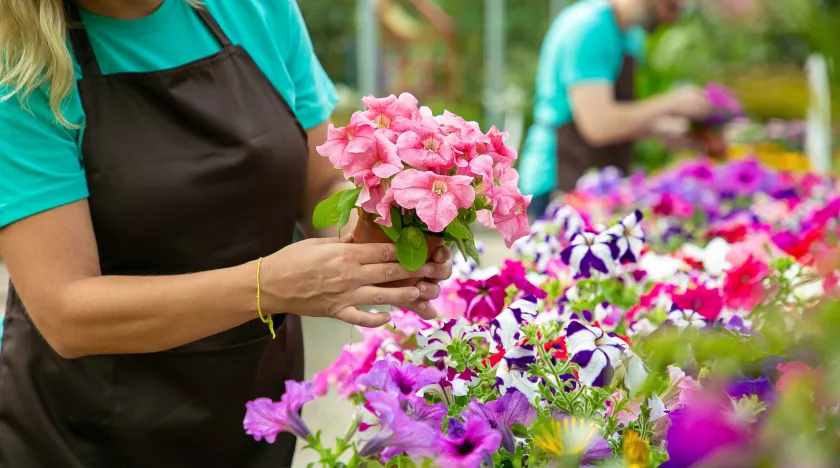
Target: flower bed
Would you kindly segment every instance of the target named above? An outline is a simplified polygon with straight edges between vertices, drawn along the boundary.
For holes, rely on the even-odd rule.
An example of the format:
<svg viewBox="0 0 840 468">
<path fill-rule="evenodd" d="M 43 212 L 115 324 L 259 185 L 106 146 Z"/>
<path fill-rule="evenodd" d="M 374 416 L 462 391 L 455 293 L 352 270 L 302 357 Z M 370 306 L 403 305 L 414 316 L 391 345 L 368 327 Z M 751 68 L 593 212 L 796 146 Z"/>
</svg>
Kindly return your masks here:
<svg viewBox="0 0 840 468">
<path fill-rule="evenodd" d="M 840 341 L 838 310 L 825 309 L 840 277 L 837 243 L 840 190 L 833 179 L 776 172 L 750 159 L 714 166 L 705 161 L 690 161 L 657 176 L 620 179 L 609 170 L 583 179 L 580 190 L 561 199 L 532 228 L 532 234 L 514 243 L 515 258 L 498 268 L 481 268 L 472 260 L 455 259 L 455 276 L 444 283 L 437 304 L 441 320 L 426 323 L 410 312 L 392 311 L 393 324 L 378 330 L 361 330 L 364 342 L 346 346 L 334 363 L 309 382 L 288 384 L 288 392 L 279 403 L 261 399 L 248 403 L 244 425 L 247 433 L 270 442 L 281 430 L 295 433 L 321 454 L 322 466 L 345 466 L 536 467 L 561 466 L 765 466 L 831 466 L 838 453 L 838 361 Z M 341 397 L 358 403 L 358 413 L 346 437 L 328 445 L 304 425 L 297 412 L 306 402 L 323 395 L 335 384 Z"/>
</svg>

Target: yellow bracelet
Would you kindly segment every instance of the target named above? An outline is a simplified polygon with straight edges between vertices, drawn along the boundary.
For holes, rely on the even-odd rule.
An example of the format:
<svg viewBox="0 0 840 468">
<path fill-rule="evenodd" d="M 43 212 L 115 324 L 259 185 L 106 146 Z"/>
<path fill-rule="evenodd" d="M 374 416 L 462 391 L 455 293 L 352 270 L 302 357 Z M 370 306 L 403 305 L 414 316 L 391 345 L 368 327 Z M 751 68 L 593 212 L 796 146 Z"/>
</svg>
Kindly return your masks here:
<svg viewBox="0 0 840 468">
<path fill-rule="evenodd" d="M 276 338 L 273 322 L 273 315 L 264 316 L 261 310 L 260 279 L 260 273 L 261 269 L 262 257 L 260 257 L 257 262 L 256 279 L 256 300 L 257 310 L 260 318 L 263 323 L 268 324 L 272 337 L 272 338 Z"/>
</svg>

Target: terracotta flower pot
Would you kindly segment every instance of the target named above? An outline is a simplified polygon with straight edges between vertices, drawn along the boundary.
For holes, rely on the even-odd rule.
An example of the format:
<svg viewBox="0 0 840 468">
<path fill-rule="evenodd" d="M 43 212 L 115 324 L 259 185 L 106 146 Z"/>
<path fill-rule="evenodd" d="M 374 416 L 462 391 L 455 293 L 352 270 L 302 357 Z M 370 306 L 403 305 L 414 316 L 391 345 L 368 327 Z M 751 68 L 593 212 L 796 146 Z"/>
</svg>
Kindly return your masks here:
<svg viewBox="0 0 840 468">
<path fill-rule="evenodd" d="M 725 159 L 727 152 L 727 143 L 722 132 L 710 128 L 705 126 L 702 126 L 696 130 L 696 136 L 698 140 L 702 144 L 705 151 L 708 156 L 714 159 L 721 160 Z"/>
<path fill-rule="evenodd" d="M 376 243 L 394 243 L 376 222 L 375 224 L 373 216 L 363 210 L 358 209 L 359 217 L 353 235 L 353 243 L 361 244 Z M 444 245 L 444 237 L 426 234 L 425 239 L 428 247 L 427 260 L 428 262 L 436 249 Z M 397 288 L 399 287 L 414 286 L 420 282 L 420 278 L 412 278 L 383 284 L 381 286 Z"/>
</svg>

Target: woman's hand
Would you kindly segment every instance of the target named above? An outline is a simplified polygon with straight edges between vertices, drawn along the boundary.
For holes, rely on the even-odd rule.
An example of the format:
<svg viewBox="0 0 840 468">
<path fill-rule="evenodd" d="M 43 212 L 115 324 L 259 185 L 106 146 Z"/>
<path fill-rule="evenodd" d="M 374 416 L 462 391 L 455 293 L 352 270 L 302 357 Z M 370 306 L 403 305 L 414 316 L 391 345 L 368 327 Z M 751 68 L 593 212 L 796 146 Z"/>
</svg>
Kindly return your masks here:
<svg viewBox="0 0 840 468">
<path fill-rule="evenodd" d="M 351 324 L 366 327 L 379 327 L 391 320 L 388 313 L 372 313 L 359 310 L 356 305 L 395 305 L 415 310 L 423 318 L 430 319 L 437 315 L 427 301 L 439 295 L 439 288 L 434 282 L 448 277 L 451 273 L 448 249 L 435 252 L 434 260 L 415 272 L 408 271 L 398 263 L 394 244 L 352 244 L 350 236 L 340 239 L 312 239 L 293 244 L 264 259 L 261 274 L 262 302 L 265 313 L 293 313 L 305 316 L 337 318 Z M 416 287 L 388 288 L 375 285 L 410 278 L 428 278 Z"/>
<path fill-rule="evenodd" d="M 437 283 L 441 280 L 447 279 L 452 275 L 452 270 L 450 262 L 451 256 L 451 252 L 449 248 L 445 246 L 441 246 L 432 254 L 432 262 L 446 266 L 441 272 L 440 276 L 427 275 L 418 285 L 421 294 L 417 301 L 406 304 L 396 304 L 395 306 L 400 308 L 414 311 L 423 318 L 428 319 L 435 318 L 438 314 L 434 308 L 428 301 L 432 300 L 438 297 L 440 293 L 440 288 Z"/>
</svg>

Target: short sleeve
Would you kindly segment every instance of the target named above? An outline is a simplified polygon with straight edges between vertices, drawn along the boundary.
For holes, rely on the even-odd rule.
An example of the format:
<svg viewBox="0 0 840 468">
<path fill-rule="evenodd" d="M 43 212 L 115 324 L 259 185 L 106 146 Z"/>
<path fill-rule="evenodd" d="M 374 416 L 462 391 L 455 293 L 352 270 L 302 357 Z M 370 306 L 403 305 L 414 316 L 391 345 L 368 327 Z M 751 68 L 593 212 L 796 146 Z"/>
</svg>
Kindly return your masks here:
<svg viewBox="0 0 840 468">
<path fill-rule="evenodd" d="M 562 83 L 567 87 L 588 82 L 614 82 L 623 56 L 622 44 L 617 40 L 618 32 L 615 27 L 601 17 L 597 17 L 578 25 L 579 29 L 576 34 L 568 34 L 562 46 L 560 68 L 559 72 Z"/>
<path fill-rule="evenodd" d="M 301 13 L 296 0 L 288 0 L 290 4 L 288 25 L 289 51 L 286 64 L 293 82 L 295 97 L 293 107 L 294 112 L 304 128 L 308 129 L 327 121 L 339 100 L 335 87 L 327 75 L 314 52 L 313 46 Z"/>
<path fill-rule="evenodd" d="M 16 96 L 0 102 L 0 227 L 46 210 L 86 198 L 88 194 L 87 186 L 78 145 L 78 130 L 66 128 L 57 122 L 50 109 L 47 94 L 39 90 L 29 96 L 25 108 Z M 82 123 L 81 109 L 76 95 L 69 99 L 65 116 L 72 122 Z"/>
</svg>

